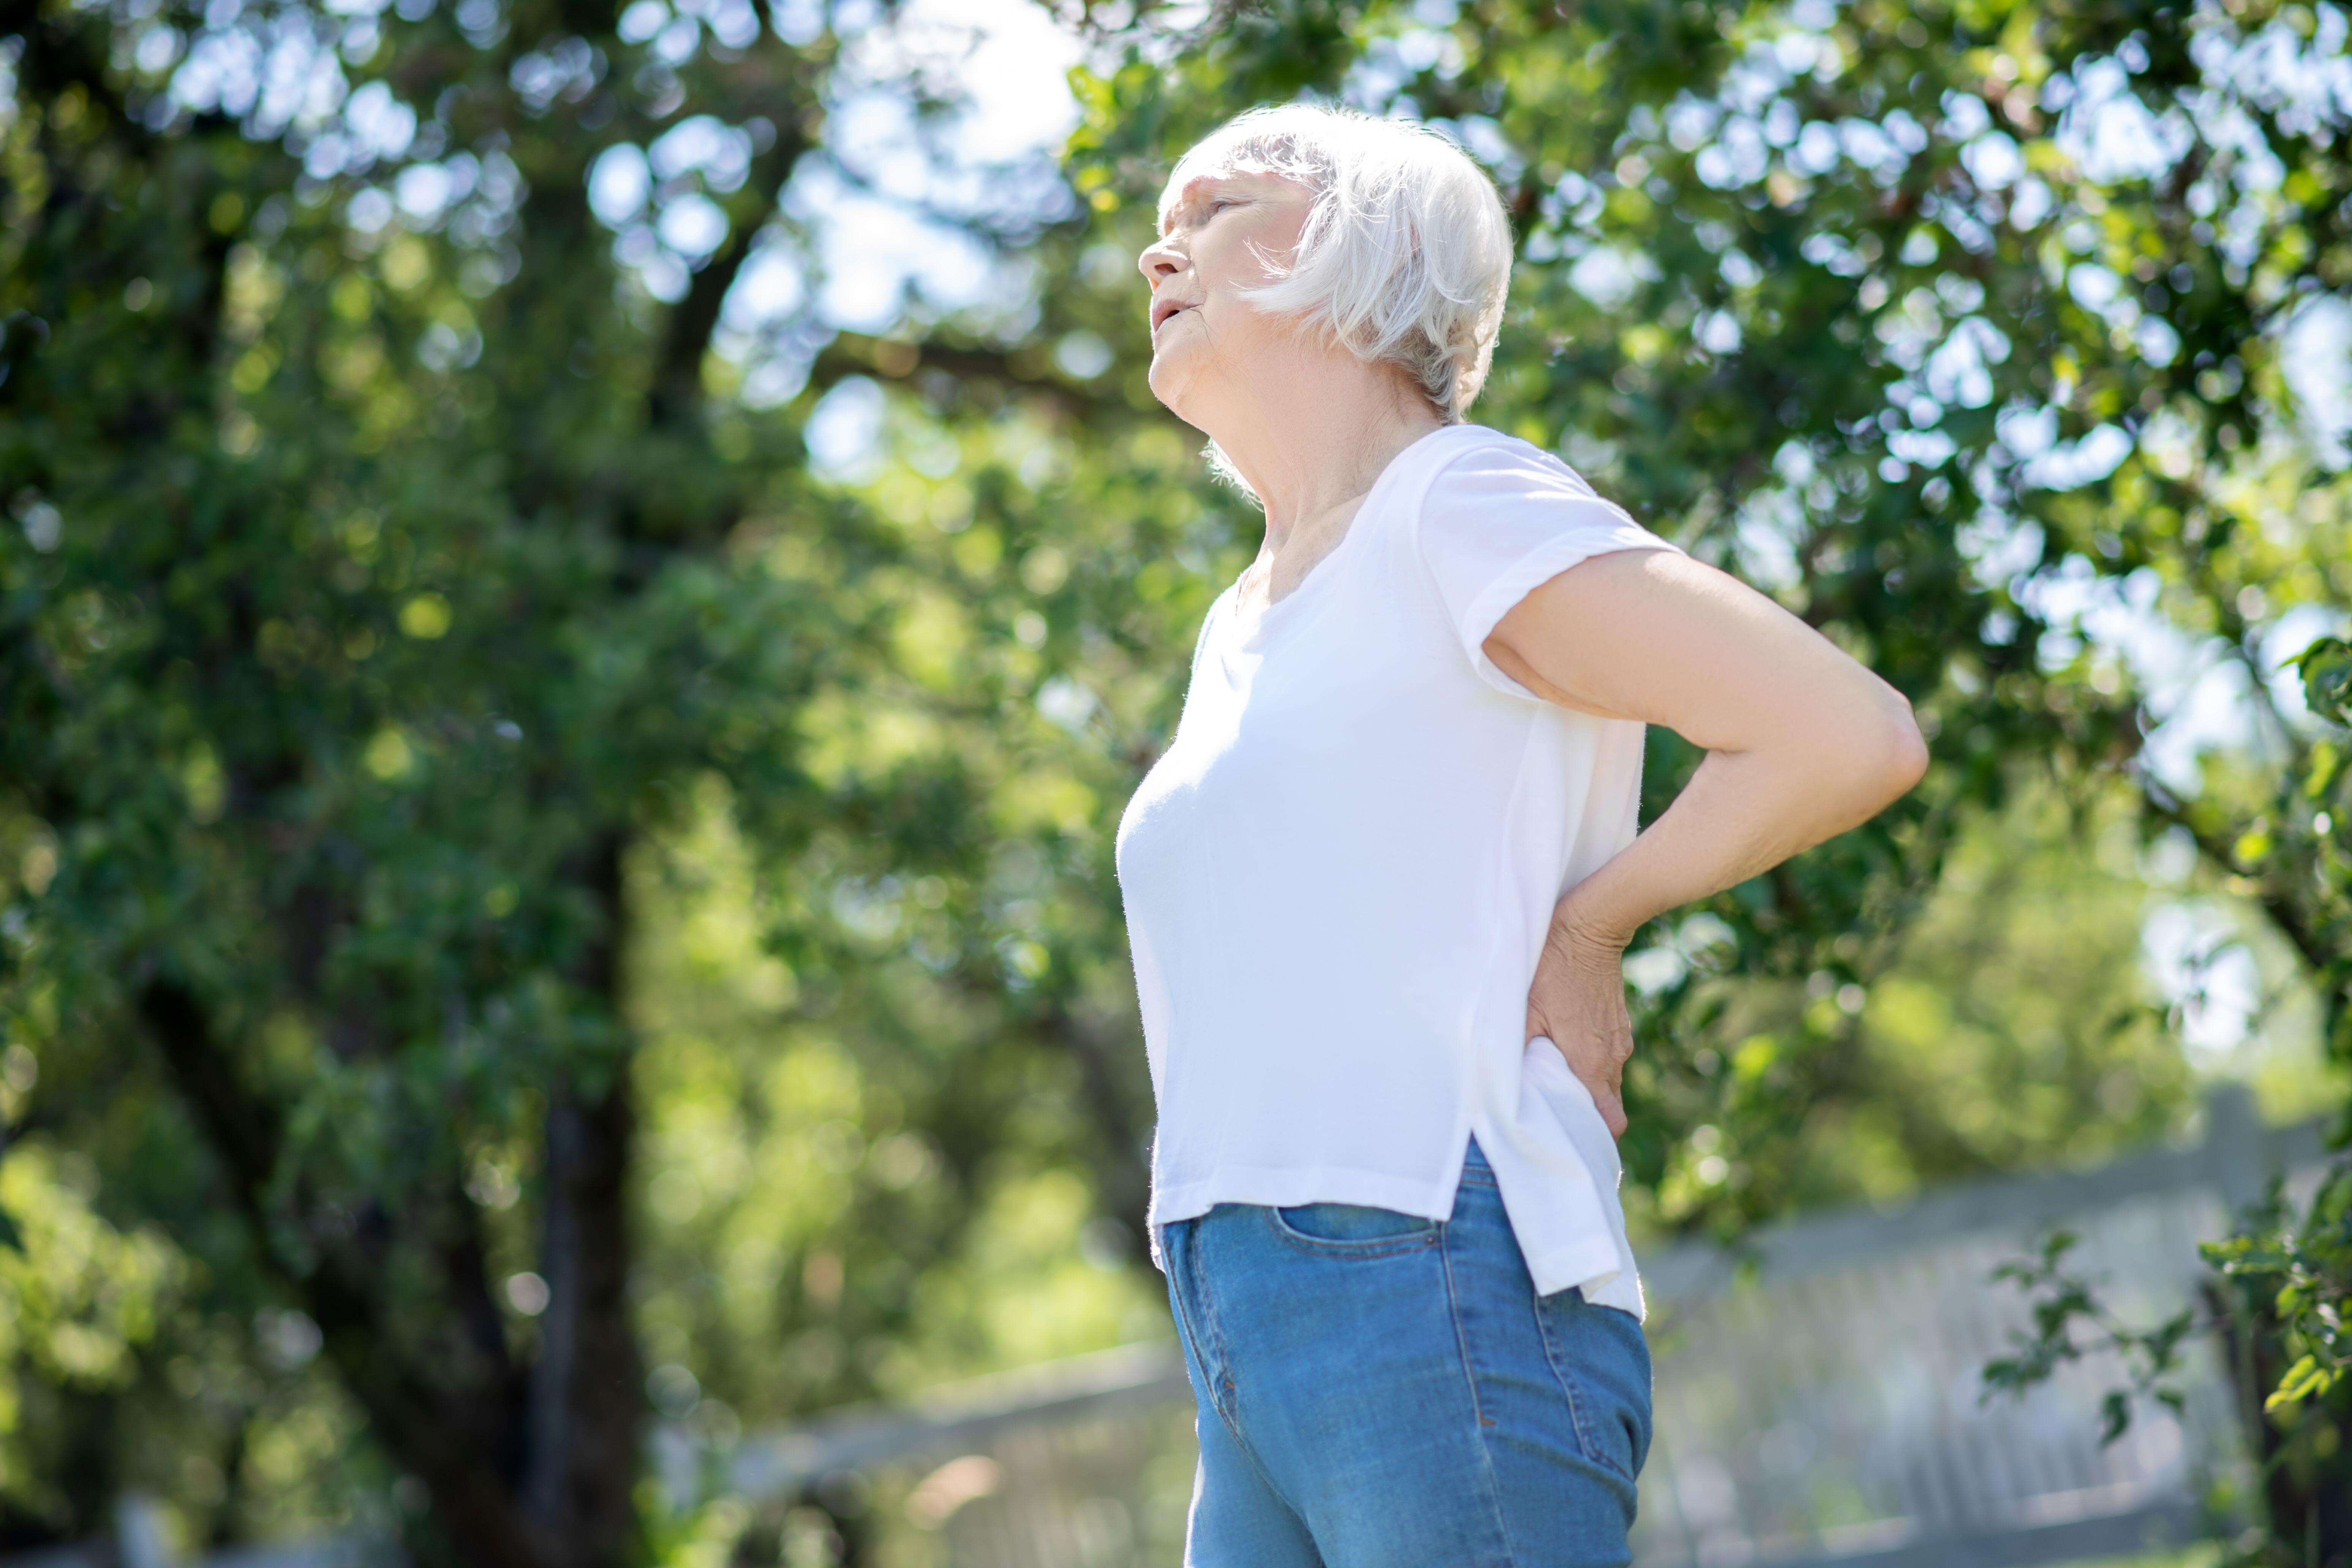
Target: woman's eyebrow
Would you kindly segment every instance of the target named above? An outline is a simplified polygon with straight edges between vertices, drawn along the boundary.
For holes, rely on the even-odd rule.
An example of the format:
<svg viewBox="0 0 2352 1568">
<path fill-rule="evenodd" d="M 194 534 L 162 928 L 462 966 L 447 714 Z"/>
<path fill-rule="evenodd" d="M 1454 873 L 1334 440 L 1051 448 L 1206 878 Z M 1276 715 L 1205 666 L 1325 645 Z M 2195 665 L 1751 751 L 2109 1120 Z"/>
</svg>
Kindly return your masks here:
<svg viewBox="0 0 2352 1568">
<path fill-rule="evenodd" d="M 1205 187 L 1217 184 L 1225 176 L 1213 174 L 1201 174 L 1190 178 L 1168 205 L 1159 230 L 1163 236 L 1167 233 L 1172 220 L 1197 204 Z"/>
</svg>

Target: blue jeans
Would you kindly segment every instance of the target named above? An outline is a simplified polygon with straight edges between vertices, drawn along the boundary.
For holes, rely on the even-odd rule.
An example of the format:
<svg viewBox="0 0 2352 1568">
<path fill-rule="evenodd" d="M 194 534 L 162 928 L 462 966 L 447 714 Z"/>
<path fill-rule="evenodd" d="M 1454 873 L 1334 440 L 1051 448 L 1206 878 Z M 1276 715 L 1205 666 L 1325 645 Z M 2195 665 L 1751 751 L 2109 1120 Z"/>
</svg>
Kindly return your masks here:
<svg viewBox="0 0 2352 1568">
<path fill-rule="evenodd" d="M 1473 1142 L 1449 1220 L 1436 1223 L 1377 1208 L 1323 1203 L 1283 1209 L 1229 1204 L 1160 1229 L 1176 1321 L 1197 1401 L 1200 1456 L 1184 1555 L 1188 1568 L 1576 1568 L 1627 1563 L 1637 1476 L 1649 1443 L 1652 1374 L 1645 1338 L 1631 1314 L 1587 1304 L 1576 1289 L 1537 1297 L 1486 1163 Z"/>
</svg>

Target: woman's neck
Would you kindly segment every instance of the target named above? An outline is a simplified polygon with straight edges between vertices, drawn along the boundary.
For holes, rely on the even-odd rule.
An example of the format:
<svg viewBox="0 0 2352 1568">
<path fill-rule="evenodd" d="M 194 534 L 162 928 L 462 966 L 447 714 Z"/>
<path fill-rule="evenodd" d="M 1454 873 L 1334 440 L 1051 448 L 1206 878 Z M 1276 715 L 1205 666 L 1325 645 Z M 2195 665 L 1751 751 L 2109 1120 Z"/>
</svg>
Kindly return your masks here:
<svg viewBox="0 0 2352 1568">
<path fill-rule="evenodd" d="M 1293 530 L 1362 497 L 1398 454 L 1444 422 L 1394 366 L 1366 363 L 1343 349 L 1302 344 L 1276 374 L 1255 380 L 1204 426 L 1265 510 L 1267 548 L 1278 553 Z"/>
</svg>

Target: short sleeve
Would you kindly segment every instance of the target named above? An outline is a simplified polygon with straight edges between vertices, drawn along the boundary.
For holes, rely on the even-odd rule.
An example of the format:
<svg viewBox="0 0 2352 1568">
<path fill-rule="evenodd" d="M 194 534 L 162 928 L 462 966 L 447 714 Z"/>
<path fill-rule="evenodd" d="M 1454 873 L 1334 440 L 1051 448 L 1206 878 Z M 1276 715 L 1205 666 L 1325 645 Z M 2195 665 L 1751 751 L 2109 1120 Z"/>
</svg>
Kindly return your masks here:
<svg viewBox="0 0 2352 1568">
<path fill-rule="evenodd" d="M 1566 570 L 1595 556 L 1628 550 L 1676 550 L 1675 546 L 1637 524 L 1623 510 L 1598 496 L 1584 479 L 1559 459 L 1527 442 L 1506 438 L 1480 443 L 1448 462 L 1432 480 L 1421 510 L 1417 541 L 1421 556 L 1465 654 L 1482 679 L 1512 696 L 1534 696 L 1492 663 L 1482 646 L 1503 616 L 1532 590 Z"/>
</svg>

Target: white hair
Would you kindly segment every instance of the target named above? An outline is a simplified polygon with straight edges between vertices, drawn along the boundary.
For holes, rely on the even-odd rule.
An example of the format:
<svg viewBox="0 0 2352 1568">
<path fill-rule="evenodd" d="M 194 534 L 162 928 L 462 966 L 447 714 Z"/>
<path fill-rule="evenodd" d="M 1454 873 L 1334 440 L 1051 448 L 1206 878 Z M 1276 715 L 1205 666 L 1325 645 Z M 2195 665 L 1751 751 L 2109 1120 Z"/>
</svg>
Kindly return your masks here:
<svg viewBox="0 0 2352 1568">
<path fill-rule="evenodd" d="M 1171 172 L 1160 205 L 1161 227 L 1184 187 L 1198 177 L 1241 174 L 1272 174 L 1299 182 L 1314 198 L 1297 250 L 1286 265 L 1272 257 L 1278 278 L 1247 293 L 1256 306 L 1322 331 L 1368 363 L 1391 363 L 1404 370 L 1446 423 L 1458 423 L 1486 380 L 1506 297 L 1513 251 L 1507 219 L 1491 180 L 1454 141 L 1416 121 L 1380 119 L 1349 109 L 1295 103 L 1254 109 L 1227 122 L 1188 151 Z"/>
</svg>

